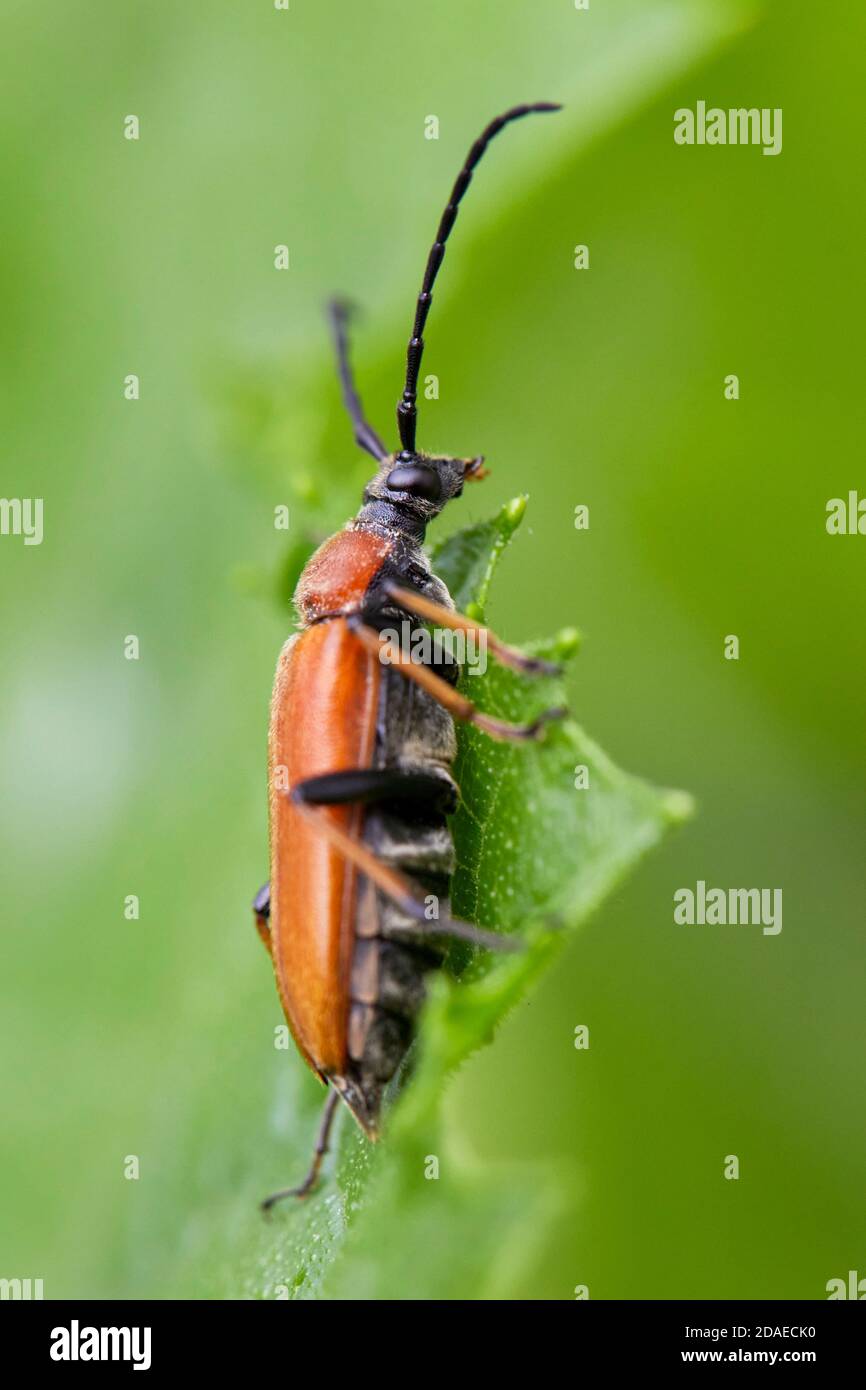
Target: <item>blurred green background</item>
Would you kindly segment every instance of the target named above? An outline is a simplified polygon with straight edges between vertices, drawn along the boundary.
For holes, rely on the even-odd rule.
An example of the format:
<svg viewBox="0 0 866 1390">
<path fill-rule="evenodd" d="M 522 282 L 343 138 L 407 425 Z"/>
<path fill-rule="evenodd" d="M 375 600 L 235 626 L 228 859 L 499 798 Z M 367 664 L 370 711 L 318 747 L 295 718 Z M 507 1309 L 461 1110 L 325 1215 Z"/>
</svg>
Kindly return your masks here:
<svg viewBox="0 0 866 1390">
<path fill-rule="evenodd" d="M 45 498 L 44 544 L 1 537 L 3 640 L 0 752 L 3 780 L 2 1090 L 0 1276 L 44 1278 L 46 1296 L 231 1295 L 234 1251 L 256 1219 L 254 1199 L 297 1171 L 319 1094 L 299 1059 L 271 1046 L 280 1008 L 247 904 L 266 874 L 265 735 L 272 667 L 291 618 L 275 597 L 287 549 L 272 508 L 307 497 L 323 527 L 341 521 L 365 474 L 340 410 L 320 306 L 337 289 L 364 305 L 355 352 L 368 412 L 389 440 L 414 297 L 437 216 L 466 147 L 488 117 L 518 100 L 562 99 L 566 112 L 518 126 L 495 146 L 461 215 L 430 321 L 425 369 L 440 376 L 440 400 L 422 403 L 419 442 L 458 453 L 485 451 L 494 472 L 440 524 L 462 526 L 526 489 L 529 518 L 496 579 L 490 621 L 515 641 L 574 622 L 587 634 L 572 692 L 576 716 L 625 768 L 696 794 L 701 812 L 599 914 L 447 1095 L 449 1142 L 476 1163 L 544 1162 L 563 1176 L 573 1200 L 509 1289 L 518 1298 L 569 1298 L 580 1283 L 596 1298 L 823 1298 L 827 1279 L 866 1269 L 863 1211 L 865 539 L 826 535 L 825 502 L 866 484 L 862 461 L 862 114 L 866 17 L 850 4 L 607 3 L 578 13 L 570 0 L 325 3 L 61 4 L 4 4 L 0 170 L 3 495 Z M 717 885 L 783 887 L 784 931 L 673 925 L 672 893 L 700 878 Z M 672 112 L 702 99 L 710 105 L 784 108 L 784 149 L 676 147 Z M 726 633 L 740 635 L 740 662 L 722 659 Z M 141 1181 L 123 1179 L 125 1155 L 141 1156 Z M 289 244 L 291 270 L 273 270 L 275 244 Z M 590 1051 L 573 1049 L 575 1024 L 591 1026 Z M 573 530 L 576 504 L 590 505 L 590 531 Z M 141 376 L 141 400 L 123 399 L 127 373 Z M 573 270 L 575 244 L 589 244 L 590 269 Z M 740 1181 L 721 1179 L 729 1153 L 740 1156 Z M 141 140 L 123 139 L 125 115 L 139 115 Z M 140 661 L 123 659 L 128 633 L 140 637 Z M 742 397 L 724 400 L 723 377 L 734 372 Z M 423 139 L 427 114 L 441 119 L 439 141 Z M 139 922 L 122 914 L 129 893 L 141 899 Z"/>
</svg>

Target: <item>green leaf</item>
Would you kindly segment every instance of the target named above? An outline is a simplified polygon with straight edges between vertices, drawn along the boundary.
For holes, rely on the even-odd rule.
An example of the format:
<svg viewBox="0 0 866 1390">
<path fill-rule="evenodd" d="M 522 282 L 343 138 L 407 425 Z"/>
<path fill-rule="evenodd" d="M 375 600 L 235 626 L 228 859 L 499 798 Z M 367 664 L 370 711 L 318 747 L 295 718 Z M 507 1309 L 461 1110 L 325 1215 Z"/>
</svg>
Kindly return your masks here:
<svg viewBox="0 0 866 1390">
<path fill-rule="evenodd" d="M 509 1168 L 472 1175 L 449 1151 L 440 1108 L 450 1074 L 474 1051 L 491 1041 L 498 1025 L 549 964 L 568 936 L 666 829 L 688 815 L 689 799 L 679 793 L 660 792 L 619 770 L 572 720 L 550 725 L 543 743 L 497 743 L 472 729 L 461 729 L 457 773 L 463 797 L 453 825 L 458 855 L 453 907 L 458 915 L 501 930 L 520 933 L 525 950 L 504 956 L 454 950 L 450 959 L 461 975 L 434 976 L 410 1067 L 389 1116 L 384 1141 L 375 1153 L 347 1119 L 343 1126 L 335 1174 L 301 1211 L 284 1209 L 275 1219 L 289 1244 L 261 1287 L 260 1270 L 251 1271 L 250 1289 L 273 1297 L 279 1286 L 291 1297 L 366 1298 L 492 1297 L 508 1288 L 566 1200 L 554 1174 Z M 526 499 L 519 498 L 490 520 L 453 535 L 434 550 L 434 562 L 461 609 L 486 602 L 494 572 L 523 517 Z M 529 679 L 490 662 L 483 675 L 463 674 L 463 687 L 482 708 L 514 722 L 530 719 L 543 708 L 566 702 L 560 678 Z M 575 653 L 578 636 L 570 629 L 534 647 L 536 653 L 561 662 Z M 588 770 L 588 786 L 577 790 L 575 780 L 578 767 Z M 287 1281 L 286 1255 L 294 1270 Z"/>
<path fill-rule="evenodd" d="M 461 530 L 430 548 L 435 570 L 446 580 L 458 610 L 468 612 L 475 610 L 480 618 L 483 613 L 496 564 L 522 521 L 526 509 L 527 499 L 525 495 L 514 499 L 493 518 Z"/>
<path fill-rule="evenodd" d="M 264 874 L 263 807 L 256 775 L 268 666 L 290 623 L 288 595 L 309 551 L 354 512 L 370 463 L 352 444 L 320 310 L 328 294 L 345 286 L 368 310 L 353 332 L 353 354 L 368 415 L 390 441 L 411 300 L 437 212 L 478 118 L 500 108 L 501 81 L 452 84 L 447 131 L 407 167 L 405 126 L 391 121 L 385 87 L 370 89 L 365 118 L 379 135 L 366 167 L 356 147 L 335 167 L 327 139 L 304 179 L 301 204 L 316 209 L 316 223 L 297 241 L 299 270 L 277 286 L 261 257 L 250 257 L 240 300 L 248 316 L 225 353 L 222 321 L 209 338 L 197 320 L 214 327 L 210 286 L 188 305 L 198 343 L 218 343 L 201 361 L 222 452 L 235 462 L 214 513 L 226 518 L 217 545 L 208 527 L 177 532 L 212 585 L 179 585 L 171 566 L 158 570 L 148 591 L 156 623 L 186 595 L 182 632 L 199 634 L 195 660 L 165 665 L 187 720 L 154 771 L 155 827 L 165 825 L 157 880 L 167 888 L 163 951 L 130 958 L 128 997 L 139 1002 L 141 961 L 155 961 L 148 997 L 173 1064 L 167 1087 L 163 1057 L 146 1069 L 136 1035 L 116 1061 L 112 1106 L 79 1172 L 80 1207 L 103 1290 L 151 1296 L 155 1287 L 184 1296 L 391 1296 L 482 1296 L 509 1290 L 565 1199 L 556 1175 L 507 1169 L 476 1182 L 440 1119 L 448 1072 L 487 1040 L 576 926 L 662 830 L 678 808 L 615 770 L 575 727 L 563 727 L 513 765 L 504 749 L 462 738 L 459 770 L 465 801 L 456 825 L 460 856 L 454 903 L 469 911 L 473 872 L 497 873 L 496 827 L 520 819 L 503 801 L 481 841 L 468 817 L 481 815 L 486 782 L 475 752 L 511 780 L 548 767 L 566 782 L 545 787 L 545 804 L 583 816 L 581 837 L 569 841 L 564 822 L 553 827 L 557 845 L 581 871 L 555 884 L 489 880 L 486 921 L 517 927 L 534 943 L 520 960 L 474 961 L 460 986 L 437 980 L 417 1049 L 415 1076 L 394 1109 L 388 1141 L 374 1152 L 343 1116 L 334 1171 L 313 1201 L 260 1222 L 256 1199 L 304 1171 L 322 1091 L 298 1058 L 274 1050 L 271 1027 L 282 1022 L 272 981 L 245 915 L 248 894 Z M 565 110 L 535 135 L 519 131 L 484 171 L 484 196 L 474 198 L 438 297 L 434 368 L 473 385 L 425 408 L 424 443 L 464 448 L 477 425 L 502 477 L 539 442 L 518 439 L 564 362 L 571 363 L 573 312 L 555 339 L 547 326 L 563 310 L 562 274 L 576 283 L 568 251 L 586 212 L 586 193 L 572 206 L 577 155 L 642 112 L 655 96 L 742 30 L 746 5 L 631 0 L 593 13 L 513 25 L 508 40 L 523 81 L 564 100 Z M 513 512 L 447 541 L 436 560 L 463 608 L 486 604 L 493 570 L 519 520 Z M 147 1155 L 148 1180 L 124 1222 L 106 1210 L 96 1163 L 125 1104 Z M 283 193 L 264 165 L 249 163 L 231 186 L 234 236 L 254 235 L 266 247 L 284 216 Z M 501 342 L 519 346 L 524 383 L 504 439 L 501 375 L 475 380 L 479 346 L 467 328 L 467 311 L 480 323 L 506 307 Z M 204 732 L 212 747 L 236 749 L 237 765 L 215 758 L 208 790 L 213 817 L 208 834 L 188 840 L 186 884 L 178 885 L 177 830 L 201 812 L 202 791 L 183 759 Z M 466 682 L 491 709 L 559 702 L 561 694 L 493 672 Z M 334 100 L 300 65 L 290 85 L 299 120 Z M 529 201 L 538 231 L 533 274 L 514 273 Z M 451 56 L 473 66 L 453 37 L 470 12 L 449 2 L 438 16 Z M 595 800 L 582 808 L 565 770 L 582 760 L 595 768 Z M 545 920 L 547 889 L 564 925 L 557 933 L 503 910 L 529 901 Z M 278 599 L 234 608 L 231 646 L 211 638 L 238 592 Z M 284 105 L 286 56 L 271 47 L 257 54 L 256 78 L 267 64 Z M 112 1269 L 91 1231 L 99 1220 L 105 1232 L 129 1232 Z M 355 38 L 380 58 L 390 40 L 365 18 Z M 256 149 L 257 112 L 242 129 L 235 109 L 225 133 Z M 165 487 L 188 475 L 177 449 L 163 457 Z M 167 340 L 158 314 L 151 321 L 153 364 L 162 366 Z M 290 506 L 292 547 L 270 521 L 275 505 Z M 42 1155 L 40 1110 L 34 1110 L 30 1159 L 53 1171 Z M 419 1178 L 427 1154 L 442 1157 L 439 1181 Z M 188 371 L 189 340 L 178 335 L 175 368 Z M 77 1252 L 63 1262 L 72 1289 L 82 1277 Z M 545 812 L 524 818 L 524 833 L 539 834 Z M 545 429 L 546 450 L 559 440 L 560 417 Z M 233 578 L 229 594 L 218 589 L 228 555 Z M 388 206 L 402 208 L 398 227 L 381 217 Z M 472 432 L 461 414 L 460 398 L 472 402 Z M 562 489 L 562 476 L 548 467 L 545 486 Z M 168 783 L 175 820 L 161 815 Z M 234 266 L 233 240 L 216 239 Z M 132 1068 L 140 1079 L 140 1100 L 127 1082 Z M 362 189 L 360 198 L 347 191 L 348 171 Z M 174 283 L 186 295 L 190 277 L 181 273 Z M 124 839 L 104 853 L 112 866 Z M 180 148 L 182 178 L 190 150 Z M 239 805 L 238 788 L 255 788 Z"/>
</svg>

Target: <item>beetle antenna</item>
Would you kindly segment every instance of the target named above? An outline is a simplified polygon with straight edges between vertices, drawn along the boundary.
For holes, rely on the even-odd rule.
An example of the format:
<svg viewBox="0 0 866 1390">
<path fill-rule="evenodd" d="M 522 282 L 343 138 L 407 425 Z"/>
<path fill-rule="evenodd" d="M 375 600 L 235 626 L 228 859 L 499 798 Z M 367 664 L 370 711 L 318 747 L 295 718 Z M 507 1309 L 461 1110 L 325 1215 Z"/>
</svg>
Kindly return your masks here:
<svg viewBox="0 0 866 1390">
<path fill-rule="evenodd" d="M 428 257 L 421 290 L 418 297 L 412 335 L 409 341 L 404 391 L 397 407 L 397 419 L 401 445 L 405 454 L 411 455 L 415 451 L 417 382 L 424 346 L 423 333 L 432 300 L 432 290 L 444 256 L 445 246 L 454 224 L 460 203 L 471 181 L 474 169 L 484 154 L 490 142 L 506 125 L 531 113 L 556 111 L 562 109 L 559 103 L 540 102 L 515 106 L 492 120 L 472 146 L 454 185 L 439 224 L 435 240 Z"/>
</svg>

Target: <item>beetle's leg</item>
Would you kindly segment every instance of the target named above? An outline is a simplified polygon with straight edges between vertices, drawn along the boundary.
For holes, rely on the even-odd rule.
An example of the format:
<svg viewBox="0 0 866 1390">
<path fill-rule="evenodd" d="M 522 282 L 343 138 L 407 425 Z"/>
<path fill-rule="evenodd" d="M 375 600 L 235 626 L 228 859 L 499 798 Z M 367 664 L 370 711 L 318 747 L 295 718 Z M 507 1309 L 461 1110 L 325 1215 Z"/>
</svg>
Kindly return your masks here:
<svg viewBox="0 0 866 1390">
<path fill-rule="evenodd" d="M 504 643 L 484 625 L 452 610 L 409 588 L 404 587 L 390 580 L 386 580 L 383 587 L 386 593 L 404 609 L 423 619 L 452 630 L 482 635 L 484 641 L 498 660 L 503 664 L 524 673 L 554 676 L 561 674 L 561 667 L 545 660 L 528 656 Z"/>
<path fill-rule="evenodd" d="M 270 908 L 270 886 L 267 882 L 257 893 L 253 903 L 253 907 L 256 929 L 269 954 L 271 953 L 271 944 L 269 924 Z"/>
<path fill-rule="evenodd" d="M 419 769 L 384 768 L 346 770 L 309 778 L 300 785 L 305 803 L 313 805 L 365 804 L 387 801 L 428 806 L 443 814 L 454 812 L 457 800 L 457 789 L 451 777 Z M 256 895 L 253 905 L 256 928 L 265 947 L 271 954 L 271 941 L 269 924 L 270 908 L 270 886 L 267 882 Z"/>
<path fill-rule="evenodd" d="M 382 641 L 380 634 L 357 618 L 349 618 L 348 622 L 351 629 L 370 652 L 381 659 L 383 654 L 387 664 L 418 684 L 437 700 L 455 718 L 468 722 L 498 740 L 531 740 L 541 737 L 545 726 L 549 721 L 565 717 L 567 711 L 563 708 L 554 708 L 544 711 L 531 723 L 523 725 L 510 723 L 478 710 L 473 704 L 427 666 L 414 660 L 396 644 Z"/>
<path fill-rule="evenodd" d="M 317 809 L 320 802 L 306 800 L 306 782 L 299 782 L 289 794 L 296 807 L 311 820 L 333 847 L 347 859 L 423 928 L 422 934 L 463 940 L 492 951 L 518 951 L 522 949 L 521 943 L 507 936 L 452 918 L 429 920 L 426 904 L 415 896 L 412 885 L 407 878 L 378 859 L 368 846 L 348 833 Z M 310 781 L 319 782 L 325 779 L 315 778 Z"/>
<path fill-rule="evenodd" d="M 379 462 L 389 454 L 377 433 L 364 417 L 363 408 L 355 386 L 349 358 L 347 332 L 347 324 L 350 312 L 348 304 L 341 301 L 333 301 L 329 306 L 328 311 L 333 337 L 344 404 L 353 423 L 356 442 Z"/>
<path fill-rule="evenodd" d="M 455 784 L 449 776 L 420 769 L 391 767 L 376 769 L 350 769 L 311 777 L 298 784 L 294 789 L 298 799 L 309 805 L 368 804 L 389 801 L 426 806 L 447 815 L 456 809 L 457 795 Z"/>
<path fill-rule="evenodd" d="M 269 1212 L 275 1203 L 287 1197 L 304 1198 L 315 1188 L 323 1160 L 328 1151 L 330 1134 L 339 1099 L 339 1093 L 333 1088 L 327 1097 L 311 1164 L 306 1176 L 299 1186 L 276 1191 L 261 1202 L 260 1207 L 263 1212 Z"/>
</svg>

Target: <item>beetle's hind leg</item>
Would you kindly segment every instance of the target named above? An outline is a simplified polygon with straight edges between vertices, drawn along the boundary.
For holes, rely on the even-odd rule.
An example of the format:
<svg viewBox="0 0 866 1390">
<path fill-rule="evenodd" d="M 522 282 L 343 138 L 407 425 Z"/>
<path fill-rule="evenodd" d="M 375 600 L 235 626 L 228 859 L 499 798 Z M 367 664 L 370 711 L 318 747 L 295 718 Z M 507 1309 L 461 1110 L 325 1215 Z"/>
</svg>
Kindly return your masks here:
<svg viewBox="0 0 866 1390">
<path fill-rule="evenodd" d="M 416 660 L 393 642 L 383 641 L 378 632 L 356 617 L 348 618 L 350 628 L 370 653 L 424 689 L 454 717 L 473 725 L 497 740 L 506 741 L 524 741 L 538 739 L 543 735 L 546 723 L 566 717 L 567 710 L 560 707 L 545 710 L 529 724 L 514 724 L 483 712 L 445 680 L 424 664 Z"/>
<path fill-rule="evenodd" d="M 332 1089 L 327 1098 L 324 1109 L 311 1164 L 307 1174 L 302 1183 L 295 1187 L 277 1190 L 262 1201 L 260 1205 L 262 1211 L 266 1213 L 279 1201 L 288 1197 L 303 1198 L 310 1194 L 316 1187 L 323 1160 L 329 1149 L 330 1134 L 339 1100 L 338 1092 Z"/>
<path fill-rule="evenodd" d="M 368 1137 L 377 1139 L 384 1089 L 407 1056 L 415 1020 L 425 998 L 424 977 L 443 963 L 443 942 L 459 938 L 485 950 L 520 951 L 524 945 L 519 940 L 452 919 L 448 909 L 448 888 L 454 853 L 443 817 L 456 801 L 457 788 L 446 768 L 433 763 L 339 770 L 298 782 L 289 794 L 297 813 L 321 834 L 324 842 L 359 872 L 346 1039 L 346 1059 L 340 1075 L 328 1076 Z M 355 803 L 372 807 L 364 819 L 364 836 L 348 831 L 327 808 Z"/>
</svg>

